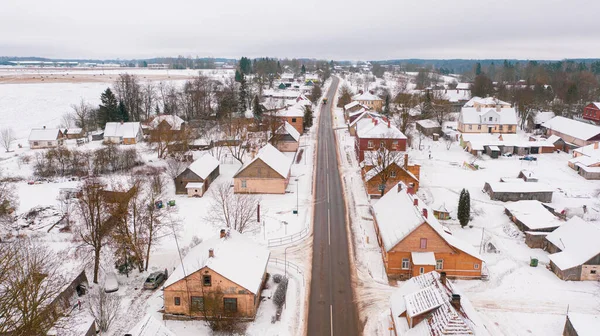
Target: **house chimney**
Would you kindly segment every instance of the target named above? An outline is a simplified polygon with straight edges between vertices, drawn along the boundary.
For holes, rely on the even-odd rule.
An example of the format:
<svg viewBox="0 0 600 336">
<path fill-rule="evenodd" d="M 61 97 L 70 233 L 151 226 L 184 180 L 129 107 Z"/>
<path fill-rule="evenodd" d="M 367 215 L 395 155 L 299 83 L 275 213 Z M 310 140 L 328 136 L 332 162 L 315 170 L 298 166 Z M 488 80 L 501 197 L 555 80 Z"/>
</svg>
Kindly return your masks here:
<svg viewBox="0 0 600 336">
<path fill-rule="evenodd" d="M 226 236 L 226 231 L 225 229 L 221 229 L 220 232 L 220 238 L 225 238 Z"/>
<path fill-rule="evenodd" d="M 414 198 L 413 201 L 413 205 L 416 207 L 418 207 L 418 198 Z M 413 193 L 412 187 L 409 187 L 409 191 L 412 195 Z"/>
<path fill-rule="evenodd" d="M 398 183 L 397 187 L 397 191 L 400 192 L 403 190 L 402 183 Z"/>
<path fill-rule="evenodd" d="M 411 195 L 414 195 L 415 191 L 414 193 L 414 185 L 413 183 L 409 183 L 407 190 L 407 193 Z"/>
<path fill-rule="evenodd" d="M 404 157 L 404 169 L 407 170 L 408 170 L 408 154 L 405 154 Z"/>
<path fill-rule="evenodd" d="M 122 126 L 124 124 L 123 120 L 121 120 L 120 123 Z"/>
<path fill-rule="evenodd" d="M 501 111 L 501 106 L 499 105 L 496 106 L 496 111 L 499 112 Z"/>
<path fill-rule="evenodd" d="M 214 258 L 214 249 L 210 248 L 209 251 L 209 258 Z"/>
<path fill-rule="evenodd" d="M 376 127 L 378 123 L 378 119 L 374 119 L 374 123 Z"/>
<path fill-rule="evenodd" d="M 451 301 L 451 305 L 458 311 L 460 311 L 461 307 L 461 296 L 458 294 L 452 294 Z"/>
<path fill-rule="evenodd" d="M 423 208 L 422 211 L 422 215 L 426 220 L 428 217 L 428 210 L 425 208 Z"/>
<path fill-rule="evenodd" d="M 594 145 L 595 146 L 592 148 L 597 149 L 599 148 L 599 142 L 595 142 Z"/>
<path fill-rule="evenodd" d="M 390 119 L 388 117 L 387 122 L 387 127 L 390 128 L 391 127 L 390 123 Z"/>
<path fill-rule="evenodd" d="M 43 129 L 46 129 L 46 126 L 43 126 Z"/>
<path fill-rule="evenodd" d="M 440 275 L 440 280 L 443 285 L 446 286 L 447 280 L 447 276 L 446 272 L 441 272 Z"/>
</svg>

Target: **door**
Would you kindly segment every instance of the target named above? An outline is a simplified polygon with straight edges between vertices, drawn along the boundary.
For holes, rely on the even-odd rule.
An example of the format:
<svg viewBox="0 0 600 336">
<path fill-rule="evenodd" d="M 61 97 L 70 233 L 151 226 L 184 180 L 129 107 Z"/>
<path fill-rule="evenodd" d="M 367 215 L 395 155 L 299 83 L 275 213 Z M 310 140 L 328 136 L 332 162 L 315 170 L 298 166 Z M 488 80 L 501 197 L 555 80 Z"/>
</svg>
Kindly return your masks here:
<svg viewBox="0 0 600 336">
<path fill-rule="evenodd" d="M 424 274 L 424 267 L 420 267 L 419 272 L 420 274 Z"/>
</svg>

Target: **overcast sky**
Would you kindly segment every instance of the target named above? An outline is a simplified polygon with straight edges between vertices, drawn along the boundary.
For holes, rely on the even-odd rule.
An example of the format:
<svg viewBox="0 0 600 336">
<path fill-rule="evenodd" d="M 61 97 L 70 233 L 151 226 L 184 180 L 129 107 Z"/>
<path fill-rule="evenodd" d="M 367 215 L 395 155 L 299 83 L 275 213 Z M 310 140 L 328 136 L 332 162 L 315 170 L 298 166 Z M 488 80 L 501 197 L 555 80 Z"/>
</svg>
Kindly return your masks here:
<svg viewBox="0 0 600 336">
<path fill-rule="evenodd" d="M 244 56 L 299 57 L 354 60 L 369 60 L 411 58 L 467 58 L 472 59 L 495 58 L 546 59 L 579 58 L 600 58 L 600 31 L 599 24 L 600 0 L 380 0 L 249 0 L 108 0 L 98 1 L 74 0 L 4 0 L 0 6 L 0 56 L 38 56 L 54 58 L 147 58 L 159 56 L 239 57 Z"/>
</svg>

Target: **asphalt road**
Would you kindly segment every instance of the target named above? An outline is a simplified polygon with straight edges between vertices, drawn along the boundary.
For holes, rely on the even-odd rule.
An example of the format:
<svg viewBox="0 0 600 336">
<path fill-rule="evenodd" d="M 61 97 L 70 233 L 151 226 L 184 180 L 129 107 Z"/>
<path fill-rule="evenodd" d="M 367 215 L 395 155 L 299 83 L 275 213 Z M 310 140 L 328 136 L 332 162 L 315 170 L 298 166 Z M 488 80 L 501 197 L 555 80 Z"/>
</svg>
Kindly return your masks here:
<svg viewBox="0 0 600 336">
<path fill-rule="evenodd" d="M 326 96 L 329 102 L 325 105 L 321 105 L 320 124 L 318 130 L 317 165 L 316 174 L 312 270 L 307 335 L 311 336 L 332 335 L 348 336 L 359 335 L 359 327 L 357 311 L 354 303 L 352 285 L 346 222 L 346 213 L 344 205 L 343 193 L 337 161 L 336 148 L 332 123 L 331 105 L 340 80 L 334 77 Z"/>
</svg>

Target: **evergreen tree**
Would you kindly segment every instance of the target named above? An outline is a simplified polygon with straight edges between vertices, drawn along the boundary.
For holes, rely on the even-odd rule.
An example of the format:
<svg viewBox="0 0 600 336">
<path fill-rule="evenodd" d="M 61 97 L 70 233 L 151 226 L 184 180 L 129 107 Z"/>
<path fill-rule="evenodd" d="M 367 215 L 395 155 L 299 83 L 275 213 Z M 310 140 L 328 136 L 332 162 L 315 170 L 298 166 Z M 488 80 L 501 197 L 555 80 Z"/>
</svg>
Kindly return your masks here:
<svg viewBox="0 0 600 336">
<path fill-rule="evenodd" d="M 118 102 L 115 96 L 110 88 L 107 88 L 101 95 L 101 103 L 98 110 L 99 118 L 99 124 L 100 128 L 104 128 L 107 122 L 112 122 L 117 121 L 118 117 Z"/>
<path fill-rule="evenodd" d="M 468 191 L 469 190 L 463 189 L 460 194 L 459 198 L 458 211 L 457 216 L 459 220 L 461 227 L 465 227 L 469 223 L 470 217 L 470 195 Z"/>
<path fill-rule="evenodd" d="M 303 126 L 306 130 L 306 128 L 310 128 L 313 124 L 313 112 L 311 106 L 306 106 L 305 105 L 304 110 Z"/>
<path fill-rule="evenodd" d="M 301 73 L 304 75 L 306 72 L 306 68 L 304 64 L 301 66 Z"/>
<path fill-rule="evenodd" d="M 160 115 L 160 109 L 158 104 L 156 104 L 155 110 L 155 114 L 158 115 Z"/>
<path fill-rule="evenodd" d="M 281 65 L 279 61 L 277 61 L 277 71 L 279 74 L 283 73 Z"/>
<path fill-rule="evenodd" d="M 258 97 L 259 96 L 255 95 L 252 102 L 253 104 L 252 109 L 254 117 L 259 120 L 261 119 L 263 111 L 262 112 L 262 107 L 260 106 L 260 102 Z"/>
<path fill-rule="evenodd" d="M 239 65 L 241 73 L 246 75 L 251 73 L 252 71 L 252 63 L 249 58 L 245 57 L 242 57 L 240 60 Z"/>
<path fill-rule="evenodd" d="M 239 111 L 240 113 L 244 113 L 247 109 L 247 100 L 248 96 L 247 89 L 247 83 L 244 75 L 242 72 L 240 80 L 239 94 L 238 101 Z"/>
<path fill-rule="evenodd" d="M 311 92 L 308 98 L 310 99 L 313 104 L 317 102 L 321 97 L 322 95 L 322 91 L 321 86 L 317 83 L 315 83 L 312 88 Z"/>
<path fill-rule="evenodd" d="M 124 103 L 122 102 L 124 101 L 120 100 L 118 106 L 118 110 L 117 117 L 118 121 L 128 122 L 129 120 L 129 115 Z"/>
<path fill-rule="evenodd" d="M 235 75 L 235 81 L 237 82 L 241 82 L 242 78 L 242 73 L 238 70 L 236 68 Z"/>
<path fill-rule="evenodd" d="M 339 95 L 337 107 L 343 107 L 351 102 L 352 97 L 353 93 L 351 89 L 348 85 L 344 84 L 339 90 Z"/>
<path fill-rule="evenodd" d="M 482 72 L 481 65 L 482 64 L 478 62 L 476 65 L 475 74 L 477 76 L 481 74 Z"/>
<path fill-rule="evenodd" d="M 391 113 L 390 108 L 390 96 L 388 93 L 385 97 L 383 110 L 383 114 L 387 116 L 390 116 Z"/>
</svg>

